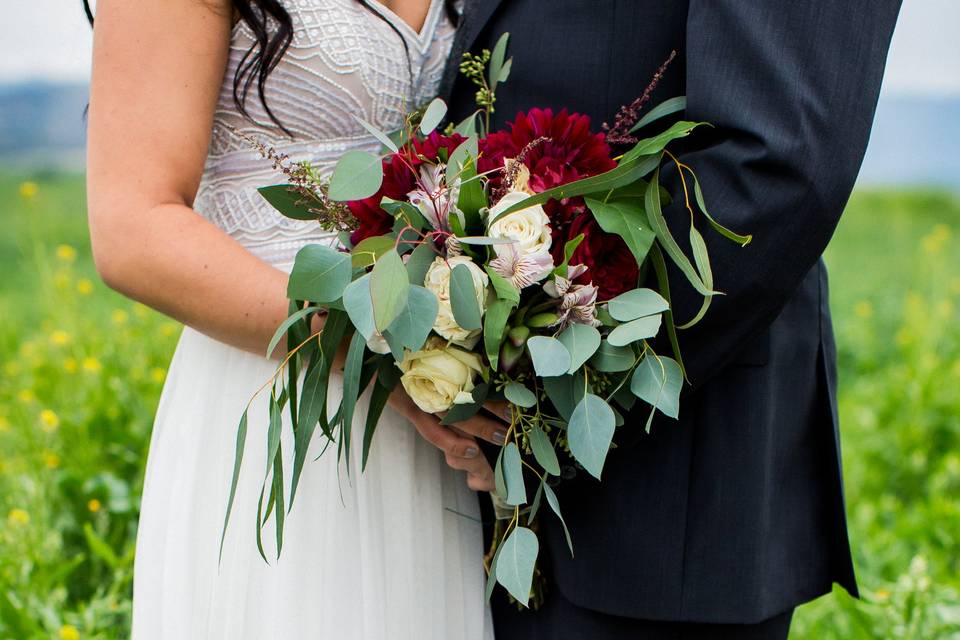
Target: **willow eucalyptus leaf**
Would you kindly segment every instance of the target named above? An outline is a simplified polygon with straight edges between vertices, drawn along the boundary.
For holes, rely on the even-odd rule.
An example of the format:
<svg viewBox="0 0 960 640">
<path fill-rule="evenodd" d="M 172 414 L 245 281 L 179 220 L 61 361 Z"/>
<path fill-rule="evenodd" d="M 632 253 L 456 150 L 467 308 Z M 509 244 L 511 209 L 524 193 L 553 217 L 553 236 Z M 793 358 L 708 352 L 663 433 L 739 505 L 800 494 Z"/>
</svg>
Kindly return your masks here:
<svg viewBox="0 0 960 640">
<path fill-rule="evenodd" d="M 450 300 L 454 317 L 458 325 L 465 330 L 471 331 L 481 328 L 481 311 L 478 301 L 476 288 L 469 268 L 464 264 L 457 264 L 452 271 L 450 281 Z"/>
<path fill-rule="evenodd" d="M 558 498 L 553 490 L 548 484 L 544 484 L 544 492 L 548 503 L 551 508 L 560 521 L 564 531 L 566 541 L 572 557 L 574 556 L 574 552 L 572 540 L 569 530 L 561 512 Z"/>
<path fill-rule="evenodd" d="M 441 98 L 435 98 L 428 106 L 424 112 L 419 126 L 421 134 L 428 135 L 438 126 L 445 116 L 447 112 L 447 106 Z"/>
<path fill-rule="evenodd" d="M 529 601 L 535 564 L 539 550 L 539 543 L 535 534 L 529 528 L 517 526 L 502 544 L 496 566 L 496 573 L 497 581 L 518 601 L 526 607 Z"/>
<path fill-rule="evenodd" d="M 504 447 L 503 456 L 503 474 L 506 482 L 507 496 L 505 501 L 508 505 L 515 506 L 524 504 L 527 500 L 520 452 L 516 442 L 510 442 Z"/>
<path fill-rule="evenodd" d="M 633 133 L 659 119 L 677 112 L 685 110 L 687 102 L 686 96 L 678 96 L 673 98 L 666 100 L 653 108 L 631 128 L 629 132 Z"/>
<path fill-rule="evenodd" d="M 601 344 L 601 336 L 598 330 L 592 326 L 574 323 L 570 325 L 558 336 L 558 340 L 565 346 L 571 357 L 571 362 L 568 373 L 572 373 L 579 369 L 588 359 L 592 357 Z"/>
<path fill-rule="evenodd" d="M 537 461 L 544 470 L 551 475 L 560 476 L 560 467 L 558 458 L 553 445 L 549 437 L 540 427 L 535 425 L 529 433 L 529 440 L 532 451 Z"/>
<path fill-rule="evenodd" d="M 646 288 L 638 288 L 626 292 L 608 301 L 608 309 L 612 317 L 621 322 L 628 322 L 643 317 L 661 313 L 669 309 L 669 303 L 656 291 Z"/>
<path fill-rule="evenodd" d="M 578 403 L 571 416 L 568 426 L 568 441 L 570 450 L 574 457 L 590 474 L 599 479 L 609 450 L 615 428 L 615 417 L 612 409 L 606 401 L 594 394 L 588 393 Z"/>
<path fill-rule="evenodd" d="M 630 386 L 631 390 L 636 396 L 664 414 L 677 420 L 679 413 L 679 400 L 683 382 L 682 372 L 677 362 L 671 358 L 648 353 L 634 371 Z"/>
<path fill-rule="evenodd" d="M 613 329 L 607 337 L 608 343 L 615 347 L 622 347 L 638 341 L 654 337 L 659 331 L 663 317 L 659 314 L 656 315 L 644 317 L 619 325 Z"/>
<path fill-rule="evenodd" d="M 399 152 L 399 146 L 393 141 L 389 135 L 374 125 L 355 115 L 353 115 L 354 119 L 387 148 L 391 152 L 395 153 Z"/>
<path fill-rule="evenodd" d="M 571 355 L 563 343 L 556 339 L 546 336 L 534 336 L 527 340 L 526 346 L 529 351 L 537 375 L 545 378 L 560 376 L 568 373 L 571 365 Z"/>
</svg>

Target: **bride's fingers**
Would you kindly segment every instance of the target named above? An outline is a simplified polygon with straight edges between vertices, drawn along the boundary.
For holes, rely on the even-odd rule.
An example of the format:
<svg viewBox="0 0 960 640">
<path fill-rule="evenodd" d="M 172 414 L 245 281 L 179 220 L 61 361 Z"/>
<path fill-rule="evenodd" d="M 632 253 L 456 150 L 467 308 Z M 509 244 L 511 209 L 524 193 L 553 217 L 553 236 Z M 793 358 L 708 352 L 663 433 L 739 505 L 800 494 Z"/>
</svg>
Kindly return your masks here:
<svg viewBox="0 0 960 640">
<path fill-rule="evenodd" d="M 495 485 L 492 473 L 491 473 L 480 476 L 472 474 L 468 474 L 467 479 L 467 484 L 470 489 L 474 491 L 478 491 L 491 492 L 495 490 Z"/>
<path fill-rule="evenodd" d="M 504 422 L 509 424 L 512 420 L 512 409 L 510 404 L 506 402 L 494 401 L 489 401 L 483 404 L 483 408 L 497 417 Z"/>
<path fill-rule="evenodd" d="M 464 436 L 442 425 L 436 417 L 422 411 L 412 403 L 406 395 L 401 393 L 394 393 L 390 398 L 391 405 L 413 424 L 422 437 L 446 454 L 458 458 L 474 458 L 479 457 L 479 449 L 476 442 L 472 438 Z"/>
<path fill-rule="evenodd" d="M 494 444 L 499 445 L 503 445 L 505 441 L 507 426 L 496 419 L 478 414 L 466 420 L 454 423 L 456 428 L 466 434 L 477 437 Z"/>
</svg>

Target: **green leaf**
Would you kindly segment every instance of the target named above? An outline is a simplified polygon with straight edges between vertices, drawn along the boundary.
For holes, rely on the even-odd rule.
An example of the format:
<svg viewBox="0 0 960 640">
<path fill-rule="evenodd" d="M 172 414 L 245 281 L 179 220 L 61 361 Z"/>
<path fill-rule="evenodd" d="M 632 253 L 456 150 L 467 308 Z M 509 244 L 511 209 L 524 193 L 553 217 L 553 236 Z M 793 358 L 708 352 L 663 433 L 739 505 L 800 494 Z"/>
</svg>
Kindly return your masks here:
<svg viewBox="0 0 960 640">
<path fill-rule="evenodd" d="M 661 325 L 661 315 L 657 315 L 644 317 L 616 326 L 607 337 L 608 343 L 615 347 L 622 347 L 637 341 L 654 337 L 658 332 Z"/>
<path fill-rule="evenodd" d="M 566 375 L 558 377 L 549 377 L 542 380 L 545 392 L 562 419 L 569 421 L 573 411 L 585 392 L 584 378 L 582 371 L 574 375 Z"/>
<path fill-rule="evenodd" d="M 318 354 L 315 360 L 311 362 L 304 380 L 299 409 L 297 426 L 294 437 L 294 459 L 292 471 L 289 508 L 292 508 L 309 445 L 322 414 L 326 406 L 326 391 L 329 380 L 330 368 L 322 355 Z"/>
<path fill-rule="evenodd" d="M 529 408 L 535 406 L 537 401 L 536 395 L 520 382 L 511 382 L 504 387 L 504 394 L 507 400 L 514 405 L 525 408 Z"/>
<path fill-rule="evenodd" d="M 471 393 L 474 400 L 473 403 L 453 404 L 440 421 L 445 426 L 468 420 L 477 414 L 486 400 L 489 390 L 489 385 L 486 383 L 480 383 L 475 386 Z"/>
<path fill-rule="evenodd" d="M 483 337 L 485 352 L 488 358 L 492 370 L 496 371 L 498 366 L 500 346 L 504 338 L 505 330 L 514 303 L 503 300 L 496 300 L 488 306 L 484 319 Z"/>
<path fill-rule="evenodd" d="M 669 303 L 656 291 L 646 288 L 638 288 L 626 292 L 610 300 L 608 304 L 608 310 L 613 318 L 622 322 L 627 322 L 643 317 L 661 313 L 669 309 Z"/>
<path fill-rule="evenodd" d="M 572 539 L 570 533 L 560 510 L 559 501 L 555 493 L 551 487 L 544 482 L 544 490 L 547 501 L 549 505 L 560 521 L 562 525 L 568 547 L 572 557 L 574 554 Z"/>
<path fill-rule="evenodd" d="M 343 304 L 352 324 L 365 339 L 369 339 L 376 331 L 374 319 L 370 285 L 370 274 L 365 274 L 348 285 L 343 293 Z"/>
<path fill-rule="evenodd" d="M 496 238 L 485 236 L 463 236 L 456 238 L 460 243 L 464 244 L 480 246 L 487 246 L 513 244 L 516 241 L 506 238 Z"/>
<path fill-rule="evenodd" d="M 394 230 L 398 231 L 398 227 L 402 227 L 408 224 L 418 230 L 422 229 L 427 226 L 427 222 L 420 211 L 414 206 L 410 202 L 394 200 L 388 197 L 384 196 L 381 201 L 380 205 L 382 209 L 396 219 Z"/>
<path fill-rule="evenodd" d="M 284 494 L 284 483 L 282 445 L 278 447 L 274 462 L 273 483 L 272 491 L 276 507 L 275 514 L 275 536 L 277 548 L 277 558 L 279 559 L 282 549 L 285 517 Z"/>
<path fill-rule="evenodd" d="M 270 342 L 265 356 L 269 359 L 278 345 L 280 340 L 284 337 L 291 326 L 308 316 L 322 310 L 320 307 L 308 307 L 295 312 L 286 318 L 276 331 Z M 297 345 L 289 345 L 292 348 Z"/>
<path fill-rule="evenodd" d="M 503 70 L 505 59 L 507 46 L 509 39 L 509 33 L 503 33 L 500 37 L 493 48 L 489 62 L 488 71 L 488 84 L 491 91 L 495 90 L 496 86 L 500 81 L 500 77 Z"/>
<path fill-rule="evenodd" d="M 559 476 L 561 471 L 556 452 L 552 443 L 548 435 L 538 426 L 534 425 L 529 433 L 529 440 L 530 446 L 537 461 L 546 472 L 555 476 Z"/>
<path fill-rule="evenodd" d="M 431 292 L 423 287 L 410 284 L 407 302 L 397 317 L 388 328 L 387 332 L 399 341 L 402 346 L 412 351 L 417 351 L 421 349 L 431 330 L 438 314 L 439 302 L 436 296 Z"/>
<path fill-rule="evenodd" d="M 477 135 L 468 136 L 468 139 L 458 144 L 451 154 L 447 163 L 447 178 L 451 185 L 456 177 L 463 179 L 467 177 L 461 174 L 461 173 L 466 166 L 475 166 L 475 160 L 479 154 L 479 145 Z"/>
<path fill-rule="evenodd" d="M 438 254 L 429 243 L 424 243 L 417 246 L 409 255 L 406 266 L 409 282 L 414 285 L 424 285 L 426 274 L 429 268 L 436 258 Z"/>
<path fill-rule="evenodd" d="M 510 301 L 515 304 L 519 304 L 520 296 L 520 291 L 510 281 L 499 274 L 488 265 L 485 268 L 498 299 Z"/>
<path fill-rule="evenodd" d="M 655 245 L 651 251 L 651 262 L 654 268 L 658 284 L 660 291 L 664 298 L 669 303 L 671 299 L 670 291 L 669 278 L 664 258 L 659 246 Z M 678 339 L 676 327 L 673 316 L 672 311 L 668 310 L 663 315 L 670 344 L 675 358 L 683 374 L 684 379 L 686 379 L 686 374 Z"/>
<path fill-rule="evenodd" d="M 503 456 L 503 464 L 502 468 L 507 490 L 507 496 L 505 502 L 512 506 L 522 505 L 527 501 L 522 469 L 521 457 L 518 446 L 515 442 L 510 442 L 504 447 Z"/>
<path fill-rule="evenodd" d="M 507 589 L 511 596 L 526 607 L 529 600 L 535 564 L 539 550 L 539 545 L 536 535 L 528 528 L 517 526 L 507 539 L 502 544 L 496 567 L 496 573 L 497 581 Z"/>
<path fill-rule="evenodd" d="M 360 200 L 374 195 L 381 188 L 383 177 L 382 161 L 380 157 L 367 152 L 356 150 L 346 151 L 337 163 L 330 181 L 328 195 L 334 201 L 349 201 Z"/>
<path fill-rule="evenodd" d="M 568 441 L 571 453 L 578 462 L 593 476 L 600 479 L 603 466 L 611 445 L 615 427 L 615 418 L 612 408 L 599 396 L 588 392 L 577 405 L 571 416 L 568 427 Z"/>
<path fill-rule="evenodd" d="M 407 304 L 410 287 L 409 281 L 403 261 L 396 251 L 388 251 L 378 259 L 370 274 L 370 290 L 372 301 L 375 328 L 380 332 L 385 331 L 399 315 Z"/>
<path fill-rule="evenodd" d="M 546 336 L 533 336 L 526 343 L 537 375 L 544 377 L 550 377 L 561 376 L 569 372 L 571 361 L 571 356 L 566 347 L 557 339 Z"/>
<path fill-rule="evenodd" d="M 363 336 L 355 331 L 349 346 L 344 367 L 343 380 L 343 395 L 341 416 L 340 420 L 342 425 L 341 438 L 344 458 L 349 471 L 350 457 L 350 438 L 352 430 L 352 423 L 357 401 L 361 392 L 360 383 L 361 371 L 366 344 Z"/>
<path fill-rule="evenodd" d="M 456 125 L 453 131 L 467 138 L 478 135 L 478 120 L 479 110 L 466 117 L 466 118 Z"/>
<path fill-rule="evenodd" d="M 608 233 L 621 237 L 633 255 L 638 265 L 642 264 L 656 236 L 649 227 L 642 206 L 631 200 L 613 200 L 606 202 L 586 197 L 585 202 L 602 229 Z"/>
<path fill-rule="evenodd" d="M 629 346 L 614 346 L 604 339 L 590 361 L 591 366 L 599 372 L 612 373 L 626 371 L 632 367 L 636 358 L 634 351 Z"/>
<path fill-rule="evenodd" d="M 350 253 L 352 266 L 355 269 L 368 267 L 374 264 L 377 260 L 388 252 L 394 249 L 396 245 L 396 239 L 386 235 L 367 237 L 353 247 Z"/>
<path fill-rule="evenodd" d="M 659 168 L 655 173 L 647 189 L 645 201 L 649 221 L 656 234 L 660 244 L 673 261 L 698 292 L 705 296 L 711 296 L 716 293 L 706 286 L 671 234 L 661 210 L 659 188 Z"/>
<path fill-rule="evenodd" d="M 497 548 L 491 561 L 489 572 L 486 582 L 485 593 L 485 598 L 488 603 L 492 596 L 495 587 L 497 583 L 496 574 L 496 568 L 500 554 L 502 550 L 502 545 L 499 545 Z"/>
<path fill-rule="evenodd" d="M 707 288 L 713 289 L 714 281 L 707 248 L 704 239 L 695 226 L 691 224 L 690 233 L 690 242 L 694 258 L 695 264 Z M 678 326 L 678 329 L 686 329 L 691 327 L 698 323 L 705 315 L 709 308 L 712 300 L 712 296 L 705 297 L 702 304 L 697 314 L 689 321 L 682 325 Z"/>
<path fill-rule="evenodd" d="M 678 419 L 679 411 L 679 399 L 683 382 L 683 377 L 679 366 L 676 361 L 670 358 L 649 353 L 639 364 L 632 377 L 630 387 L 632 392 L 639 398 L 671 418 Z"/>
<path fill-rule="evenodd" d="M 495 217 L 489 224 L 493 223 L 507 215 L 539 204 L 543 204 L 552 199 L 560 200 L 586 194 L 606 192 L 632 183 L 655 169 L 659 164 L 660 158 L 656 155 L 643 158 L 638 158 L 627 161 L 621 161 L 618 166 L 608 172 L 576 181 L 547 190 L 534 195 L 509 207 Z"/>
<path fill-rule="evenodd" d="M 588 325 L 574 323 L 569 325 L 557 338 L 565 346 L 571 357 L 571 362 L 568 372 L 572 373 L 579 369 L 595 353 L 601 342 L 601 336 L 597 329 Z"/>
<path fill-rule="evenodd" d="M 387 148 L 394 153 L 400 152 L 399 151 L 398 145 L 391 139 L 389 135 L 374 125 L 361 118 L 360 118 L 353 114 L 354 119 Z"/>
<path fill-rule="evenodd" d="M 450 281 L 450 299 L 454 318 L 459 326 L 464 329 L 470 331 L 481 328 L 481 310 L 478 302 L 476 289 L 470 269 L 464 264 L 457 264 L 452 271 Z"/>
<path fill-rule="evenodd" d="M 694 188 L 695 198 L 699 208 L 707 219 L 710 225 L 719 233 L 725 237 L 743 246 L 745 246 L 752 241 L 752 235 L 741 235 L 736 233 L 719 223 L 710 215 L 705 204 L 700 184 L 695 174 L 691 171 L 690 173 L 694 180 Z"/>
<path fill-rule="evenodd" d="M 660 153 L 666 147 L 668 143 L 676 139 L 688 136 L 695 128 L 705 125 L 710 127 L 709 123 L 701 122 L 678 121 L 665 131 L 655 136 L 641 140 L 630 150 L 623 157 L 621 162 L 629 161 L 633 159 Z"/>
<path fill-rule="evenodd" d="M 298 251 L 288 282 L 287 297 L 294 300 L 303 300 L 321 303 L 333 302 L 342 296 L 352 277 L 351 259 L 349 254 L 343 253 L 327 246 L 316 244 L 308 244 Z"/>
<path fill-rule="evenodd" d="M 311 221 L 317 219 L 318 215 L 316 211 L 310 210 L 318 203 L 307 198 L 291 184 L 281 184 L 258 188 L 257 190 L 264 199 L 280 213 L 290 219 Z"/>
<path fill-rule="evenodd" d="M 659 104 L 653 108 L 631 128 L 629 132 L 632 133 L 661 118 L 686 109 L 686 96 L 678 96 L 667 100 Z"/>
<path fill-rule="evenodd" d="M 365 427 L 362 454 L 361 470 L 365 470 L 374 434 L 378 425 L 380 417 L 399 378 L 387 379 L 379 375 L 371 392 Z M 394 363 L 387 358 L 383 358 L 386 367 L 396 368 Z"/>
<path fill-rule="evenodd" d="M 435 98 L 427 107 L 421 119 L 420 126 L 420 131 L 424 136 L 428 135 L 440 124 L 447 112 L 447 106 L 441 98 Z"/>
</svg>

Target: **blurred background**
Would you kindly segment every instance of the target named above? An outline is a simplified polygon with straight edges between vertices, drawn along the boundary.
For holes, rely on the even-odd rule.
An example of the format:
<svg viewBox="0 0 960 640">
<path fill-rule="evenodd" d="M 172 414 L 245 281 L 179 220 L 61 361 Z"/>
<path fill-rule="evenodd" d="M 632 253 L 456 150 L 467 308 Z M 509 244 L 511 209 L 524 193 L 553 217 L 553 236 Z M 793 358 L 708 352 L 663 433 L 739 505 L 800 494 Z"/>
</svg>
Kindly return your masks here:
<svg viewBox="0 0 960 640">
<path fill-rule="evenodd" d="M 0 418 L 0 640 L 128 638 L 132 565 L 138 503 L 153 414 L 180 326 L 107 290 L 95 276 L 87 238 L 84 199 L 84 124 L 91 37 L 78 0 L 37 0 L 21 4 L 0 38 L 0 230 Z M 864 598 L 857 602 L 840 591 L 798 610 L 791 638 L 960 638 L 960 224 L 960 2 L 956 0 L 905 0 L 891 52 L 873 135 L 858 185 L 827 254 L 840 355 L 843 449 L 851 536 Z"/>
</svg>

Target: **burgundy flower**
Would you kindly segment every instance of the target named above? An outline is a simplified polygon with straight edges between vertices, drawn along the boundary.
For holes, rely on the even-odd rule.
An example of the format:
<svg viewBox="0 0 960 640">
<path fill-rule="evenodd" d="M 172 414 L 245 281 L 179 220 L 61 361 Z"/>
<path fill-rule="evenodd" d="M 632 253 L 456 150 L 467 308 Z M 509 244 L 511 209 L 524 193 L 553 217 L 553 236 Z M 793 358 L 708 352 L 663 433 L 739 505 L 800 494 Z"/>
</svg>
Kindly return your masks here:
<svg viewBox="0 0 960 640">
<path fill-rule="evenodd" d="M 582 233 L 585 237 L 574 252 L 570 261 L 570 265 L 585 264 L 589 269 L 574 280 L 580 284 L 587 284 L 591 282 L 598 288 L 598 301 L 606 301 L 637 286 L 639 272 L 635 259 L 620 236 L 608 233 L 602 230 L 591 214 L 586 213 L 574 219 L 567 232 L 564 242 L 573 238 Z M 555 260 L 562 263 L 563 243 L 554 246 Z"/>
<path fill-rule="evenodd" d="M 421 157 L 434 162 L 438 161 L 440 150 L 445 149 L 448 155 L 466 139 L 458 134 L 446 136 L 434 131 L 424 140 L 414 140 L 412 151 L 409 147 L 402 148 L 399 153 L 387 156 L 383 161 L 383 183 L 377 193 L 365 199 L 349 202 L 348 207 L 358 222 L 358 226 L 351 234 L 351 243 L 355 245 L 366 238 L 390 233 L 395 219 L 380 207 L 380 203 L 385 196 L 395 200 L 407 200 L 407 194 L 417 188 L 417 178 L 411 167 L 417 168 L 425 162 Z"/>
<path fill-rule="evenodd" d="M 603 133 L 591 133 L 589 116 L 572 114 L 565 109 L 555 114 L 551 109 L 532 109 L 525 114 L 520 112 L 514 121 L 508 124 L 508 130 L 492 133 L 480 143 L 480 156 L 478 163 L 481 172 L 502 168 L 506 159 L 516 158 L 532 142 L 540 138 L 546 139 L 528 148 L 523 156 L 523 161 L 530 171 L 529 186 L 535 193 L 608 171 L 616 166 Z M 580 197 L 548 202 L 545 207 L 555 234 L 561 234 L 565 226 L 584 210 L 583 201 Z M 495 192 L 500 186 L 503 172 L 493 172 L 489 178 L 491 189 Z"/>
</svg>

